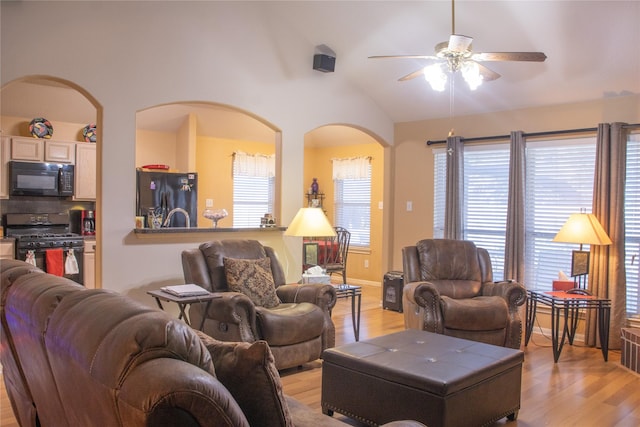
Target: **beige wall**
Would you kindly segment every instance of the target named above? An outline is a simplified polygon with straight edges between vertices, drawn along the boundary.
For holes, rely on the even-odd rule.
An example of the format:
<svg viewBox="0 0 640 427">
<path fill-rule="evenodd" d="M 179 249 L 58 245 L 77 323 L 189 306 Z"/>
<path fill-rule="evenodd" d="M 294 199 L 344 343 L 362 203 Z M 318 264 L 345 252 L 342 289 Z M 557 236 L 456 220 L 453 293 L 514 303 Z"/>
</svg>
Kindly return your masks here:
<svg viewBox="0 0 640 427">
<path fill-rule="evenodd" d="M 640 123 L 640 95 L 630 95 L 585 102 L 460 117 L 404 123 L 396 123 L 395 128 L 395 142 L 394 146 L 395 158 L 393 182 L 394 216 L 392 231 L 393 246 L 391 264 L 396 269 L 402 269 L 401 247 L 416 243 L 419 239 L 433 237 L 433 148 L 443 146 L 439 145 L 426 146 L 426 140 L 444 140 L 452 126 L 457 135 L 470 138 L 483 136 L 506 135 L 512 131 L 537 132 L 597 127 L 598 122 L 615 122 Z M 406 211 L 406 203 L 409 199 L 414 204 L 411 212 Z"/>
<path fill-rule="evenodd" d="M 331 146 L 319 148 L 306 148 L 304 176 L 305 188 L 301 191 L 300 198 L 304 207 L 307 203 L 307 199 L 304 194 L 309 188 L 314 177 L 318 178 L 319 190 L 325 194 L 324 209 L 330 222 L 334 224 L 334 190 L 332 176 L 332 158 L 344 158 L 360 156 L 371 156 L 372 185 L 371 204 L 371 243 L 369 248 L 356 248 L 352 246 L 348 256 L 347 275 L 354 283 L 381 282 L 384 273 L 381 261 L 383 256 L 383 217 L 384 209 L 379 209 L 379 202 L 383 201 L 384 167 L 384 150 L 382 146 L 374 141 L 368 143 L 357 143 L 349 145 Z M 372 138 L 363 134 L 363 140 L 372 140 Z M 369 263 L 365 268 L 365 261 Z"/>
</svg>

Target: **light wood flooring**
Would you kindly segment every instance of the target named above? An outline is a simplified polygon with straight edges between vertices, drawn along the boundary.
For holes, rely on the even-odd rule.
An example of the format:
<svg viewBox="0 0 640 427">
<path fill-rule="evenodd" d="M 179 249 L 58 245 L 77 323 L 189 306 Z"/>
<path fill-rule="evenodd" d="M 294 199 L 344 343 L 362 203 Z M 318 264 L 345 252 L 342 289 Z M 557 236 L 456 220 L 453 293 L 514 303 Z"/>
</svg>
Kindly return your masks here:
<svg viewBox="0 0 640 427">
<path fill-rule="evenodd" d="M 609 351 L 609 362 L 604 362 L 600 350 L 584 347 L 579 343 L 573 346 L 565 345 L 558 363 L 554 364 L 549 338 L 538 333 L 533 336 L 525 351 L 521 397 L 521 408 L 517 421 L 509 422 L 505 419 L 498 422 L 494 426 L 524 427 L 559 426 L 640 427 L 640 376 L 620 366 L 620 351 Z M 363 290 L 360 340 L 403 330 L 403 314 L 381 308 L 381 287 L 364 286 Z M 310 363 L 302 367 L 281 372 L 284 391 L 320 413 L 321 395 L 321 361 Z M 347 299 L 339 299 L 333 313 L 337 345 L 354 341 L 351 317 L 351 302 Z M 0 427 L 17 427 L 2 381 L 0 388 Z M 336 417 L 352 425 L 360 425 L 336 413 Z"/>
</svg>

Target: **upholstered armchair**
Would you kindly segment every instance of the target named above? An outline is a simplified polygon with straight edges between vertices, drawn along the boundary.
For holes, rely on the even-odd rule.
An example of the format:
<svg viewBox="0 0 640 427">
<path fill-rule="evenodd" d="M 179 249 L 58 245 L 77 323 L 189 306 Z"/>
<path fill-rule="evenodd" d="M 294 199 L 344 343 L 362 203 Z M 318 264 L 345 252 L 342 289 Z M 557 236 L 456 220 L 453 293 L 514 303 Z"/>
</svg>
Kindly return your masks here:
<svg viewBox="0 0 640 427">
<path fill-rule="evenodd" d="M 219 295 L 218 299 L 213 299 L 206 313 L 207 303 L 193 304 L 188 312 L 192 324 L 199 325 L 204 316 L 203 333 L 222 341 L 252 342 L 264 339 L 269 345 L 274 357 L 277 369 L 289 368 L 318 359 L 324 349 L 335 346 L 335 328 L 329 313 L 337 301 L 334 287 L 326 284 L 286 284 L 284 272 L 272 248 L 265 246 L 254 240 L 229 239 L 202 243 L 199 247 L 181 252 L 185 283 L 193 283 Z"/>
<path fill-rule="evenodd" d="M 423 330 L 516 349 L 520 347 L 522 332 L 522 322 L 517 308 L 526 301 L 526 289 L 520 284 L 513 281 L 493 282 L 491 261 L 488 252 L 482 248 L 477 248 L 473 242 L 468 241 L 441 239 L 427 239 L 419 241 L 415 246 L 403 247 L 404 292 L 403 296 L 405 327 Z"/>
</svg>

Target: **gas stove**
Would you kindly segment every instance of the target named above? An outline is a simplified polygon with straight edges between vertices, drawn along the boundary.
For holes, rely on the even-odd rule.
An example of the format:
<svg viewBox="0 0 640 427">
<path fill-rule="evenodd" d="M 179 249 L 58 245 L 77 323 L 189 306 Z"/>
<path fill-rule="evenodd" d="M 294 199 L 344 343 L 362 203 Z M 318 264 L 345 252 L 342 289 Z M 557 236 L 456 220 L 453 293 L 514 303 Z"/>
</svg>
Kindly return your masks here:
<svg viewBox="0 0 640 427">
<path fill-rule="evenodd" d="M 5 218 L 6 234 L 7 236 L 16 238 L 16 249 L 42 249 L 65 248 L 78 248 L 83 246 L 84 242 L 82 237 L 78 234 L 69 232 L 69 215 L 64 213 L 15 214 L 8 213 Z"/>
<path fill-rule="evenodd" d="M 78 266 L 78 271 L 67 274 L 66 269 L 61 272 L 64 276 L 81 284 L 83 283 L 82 271 L 83 267 L 82 257 L 84 245 L 83 236 L 69 231 L 69 215 L 65 213 L 15 214 L 7 213 L 5 217 L 5 229 L 7 237 L 15 237 L 15 258 L 22 260 L 31 260 L 40 268 L 49 272 L 52 267 L 47 262 L 48 257 L 60 257 L 61 261 L 71 254 L 75 259 Z"/>
</svg>

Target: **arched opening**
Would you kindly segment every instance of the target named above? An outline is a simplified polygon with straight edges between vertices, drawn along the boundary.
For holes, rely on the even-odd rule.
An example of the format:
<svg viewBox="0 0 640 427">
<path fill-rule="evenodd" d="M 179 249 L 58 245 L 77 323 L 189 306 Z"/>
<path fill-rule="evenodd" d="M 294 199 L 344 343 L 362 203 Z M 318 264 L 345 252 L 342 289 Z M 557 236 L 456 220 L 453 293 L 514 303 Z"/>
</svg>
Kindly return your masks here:
<svg viewBox="0 0 640 427">
<path fill-rule="evenodd" d="M 189 204 L 188 210 L 199 217 L 191 223 L 199 228 L 210 228 L 214 225 L 211 220 L 202 216 L 206 209 L 225 209 L 229 216 L 220 221 L 220 228 L 259 227 L 261 217 L 268 213 L 279 219 L 281 199 L 280 193 L 281 133 L 274 125 L 250 113 L 232 106 L 209 102 L 196 101 L 171 103 L 152 107 L 138 112 L 136 116 L 136 168 L 141 169 L 149 165 L 160 165 L 178 173 L 197 172 L 197 210 Z M 275 174 L 267 183 L 270 190 L 268 206 L 274 211 L 269 212 L 259 204 L 249 200 L 244 207 L 234 187 L 233 161 L 236 151 L 256 155 L 273 156 Z M 136 215 L 144 215 L 150 207 L 139 204 L 140 211 Z M 145 187 L 137 191 L 146 191 Z"/>
<path fill-rule="evenodd" d="M 72 81 L 48 75 L 31 75 L 19 78 L 5 84 L 1 89 L 2 135 L 3 141 L 2 164 L 2 191 L 0 197 L 0 210 L 4 213 L 41 213 L 67 212 L 71 210 L 91 210 L 95 212 L 95 233 L 96 241 L 94 253 L 85 253 L 84 272 L 86 287 L 101 287 L 101 253 L 100 244 L 102 211 L 100 198 L 101 188 L 101 151 L 103 107 L 92 94 Z M 80 180 L 83 184 L 83 193 L 74 192 L 74 197 L 64 198 L 10 198 L 8 192 L 8 172 L 7 163 L 11 158 L 11 141 L 14 137 L 31 138 L 29 124 L 35 117 L 43 117 L 51 122 L 53 129 L 51 140 L 60 141 L 76 148 L 93 148 L 89 150 L 83 150 L 82 176 L 88 178 Z M 84 128 L 94 123 L 96 127 L 96 143 L 85 142 Z M 75 189 L 78 190 L 77 179 Z M 81 165 L 76 164 L 76 170 Z"/>
<path fill-rule="evenodd" d="M 331 223 L 335 225 L 341 221 L 335 217 L 336 200 L 341 197 L 333 179 L 332 159 L 339 159 L 359 157 L 370 157 L 371 173 L 369 204 L 366 215 L 368 214 L 368 243 L 359 243 L 352 239 L 347 260 L 347 279 L 353 284 L 380 284 L 388 256 L 385 242 L 388 220 L 383 209 L 385 197 L 385 183 L 389 162 L 386 158 L 389 152 L 384 141 L 364 129 L 345 124 L 332 124 L 319 127 L 305 134 L 304 170 L 305 194 L 300 195 L 304 207 L 309 203 L 308 188 L 315 177 L 318 184 L 321 200 L 315 203 L 321 205 Z"/>
</svg>

